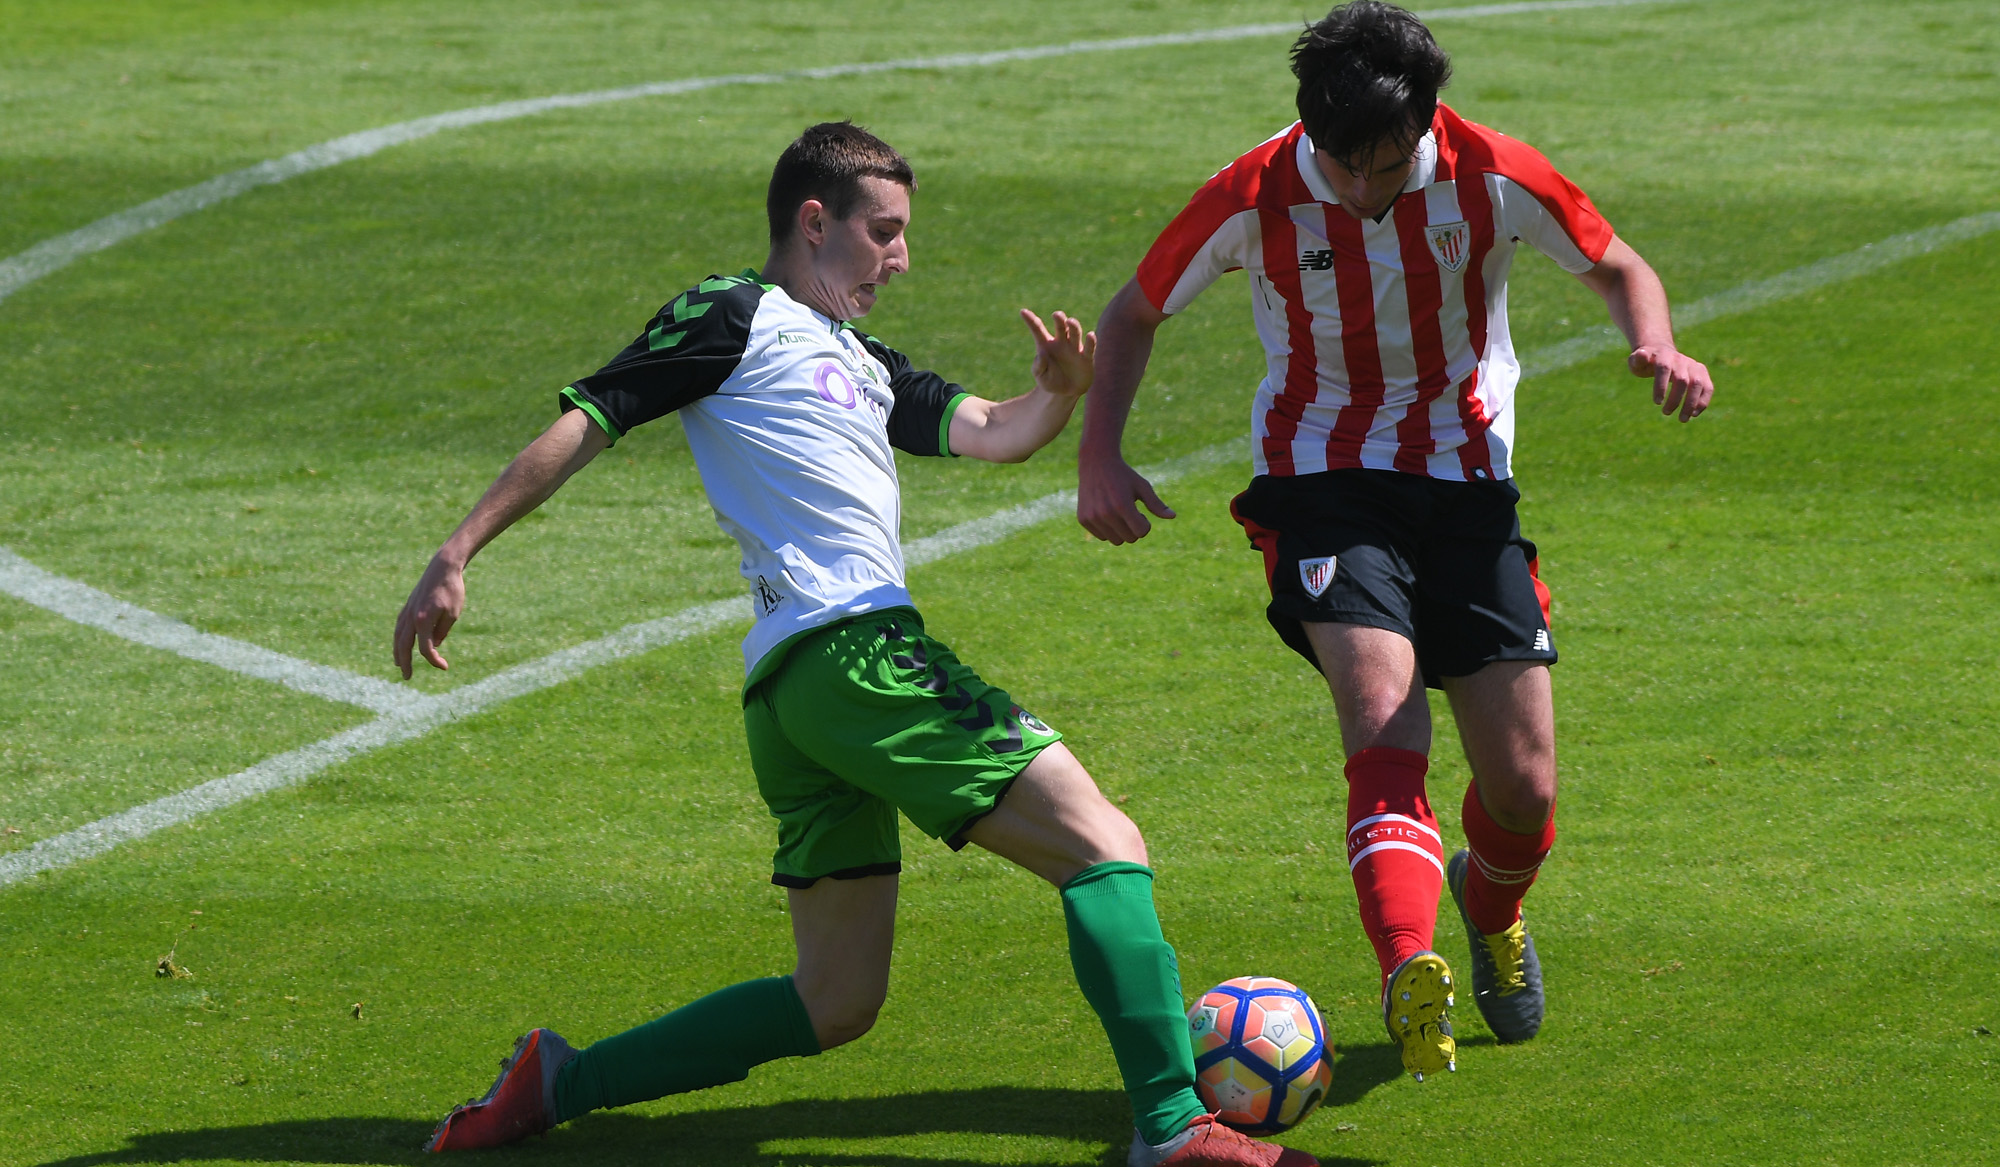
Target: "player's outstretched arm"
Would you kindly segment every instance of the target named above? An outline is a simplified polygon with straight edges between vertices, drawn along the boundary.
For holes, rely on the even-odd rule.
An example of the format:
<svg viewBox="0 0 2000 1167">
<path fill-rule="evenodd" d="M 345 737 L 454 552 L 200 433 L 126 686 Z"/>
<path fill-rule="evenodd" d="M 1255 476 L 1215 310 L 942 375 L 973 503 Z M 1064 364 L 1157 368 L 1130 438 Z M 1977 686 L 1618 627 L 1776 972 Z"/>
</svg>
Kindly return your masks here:
<svg viewBox="0 0 2000 1167">
<path fill-rule="evenodd" d="M 949 423 L 948 440 L 952 452 L 990 462 L 1022 462 L 1053 439 L 1066 426 L 1078 400 L 1091 388 L 1095 333 L 1086 333 L 1080 322 L 1059 311 L 1053 315 L 1054 332 L 1033 312 L 1024 308 L 1020 313 L 1037 346 L 1032 366 L 1035 390 L 1000 403 L 971 397 L 961 402 Z"/>
<path fill-rule="evenodd" d="M 1085 427 L 1079 456 L 1078 520 L 1092 535 L 1117 545 L 1135 541 L 1150 532 L 1151 523 L 1139 509 L 1140 502 L 1157 517 L 1173 519 L 1176 513 L 1162 501 L 1149 482 L 1123 460 L 1122 434 L 1151 353 L 1155 332 L 1168 317 L 1149 302 L 1135 278 L 1117 293 L 1100 316 L 1094 390 L 1086 407 Z"/>
<path fill-rule="evenodd" d="M 1614 236 L 1602 259 L 1590 270 L 1577 277 L 1605 300 L 1612 318 L 1633 346 L 1627 363 L 1633 375 L 1653 378 L 1653 400 L 1668 417 L 1676 413 L 1686 423 L 1707 409 L 1715 389 L 1706 366 L 1679 352 L 1674 343 L 1668 298 L 1656 273 L 1626 242 Z"/>
<path fill-rule="evenodd" d="M 405 680 L 413 674 L 413 648 L 439 670 L 450 667 L 438 649 L 464 609 L 465 599 L 463 572 L 469 560 L 487 543 L 549 498 L 564 482 L 610 444 L 610 439 L 581 409 L 565 413 L 511 462 L 433 557 L 397 617 L 394 638 L 393 657 Z"/>
</svg>

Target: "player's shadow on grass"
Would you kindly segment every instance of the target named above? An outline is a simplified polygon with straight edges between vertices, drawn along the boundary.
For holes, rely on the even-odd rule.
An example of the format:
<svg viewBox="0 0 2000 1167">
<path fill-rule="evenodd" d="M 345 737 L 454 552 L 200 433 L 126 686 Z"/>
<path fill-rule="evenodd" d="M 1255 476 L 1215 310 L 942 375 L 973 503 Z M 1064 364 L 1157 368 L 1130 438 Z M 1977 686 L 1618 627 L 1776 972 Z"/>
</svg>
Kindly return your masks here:
<svg viewBox="0 0 2000 1167">
<path fill-rule="evenodd" d="M 1378 1086 L 1397 1080 L 1404 1076 L 1399 1049 L 1393 1044 L 1386 1041 L 1369 1045 L 1340 1047 L 1336 1063 L 1334 1078 L 1323 1106 L 1330 1112 L 1354 1104 Z M 1495 1045 L 1493 1037 L 1481 1035 L 1460 1039 L 1457 1044 L 1460 1049 Z"/>
<path fill-rule="evenodd" d="M 590 1115 L 549 1136 L 498 1152 L 462 1156 L 470 1163 L 501 1161 L 653 1165 L 664 1161 L 701 1167 L 989 1167 L 1124 1167 L 1126 1140 L 1105 1141 L 1130 1127 L 1128 1104 L 1119 1092 L 997 1087 L 857 1099 L 809 1100 L 658 1116 L 613 1111 Z M 340 1165 L 434 1167 L 439 1161 L 420 1150 L 432 1131 L 430 1121 L 356 1117 L 316 1119 L 134 1135 L 124 1149 L 52 1161 L 41 1167 L 101 1167 L 222 1160 Z M 1364 1167 L 1377 1161 L 1320 1156 L 1325 1167 Z M 991 1136 L 1004 1140 L 982 1154 L 981 1142 Z M 1069 1145 L 1035 1146 L 1035 1139 L 1061 1141 Z"/>
</svg>

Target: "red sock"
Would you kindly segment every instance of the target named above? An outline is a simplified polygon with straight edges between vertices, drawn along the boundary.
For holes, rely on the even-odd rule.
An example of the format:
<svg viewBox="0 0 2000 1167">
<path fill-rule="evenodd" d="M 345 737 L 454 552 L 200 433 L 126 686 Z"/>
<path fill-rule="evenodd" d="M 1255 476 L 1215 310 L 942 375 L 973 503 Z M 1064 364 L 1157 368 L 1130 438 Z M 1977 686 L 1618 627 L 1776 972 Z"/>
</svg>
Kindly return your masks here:
<svg viewBox="0 0 2000 1167">
<path fill-rule="evenodd" d="M 1349 787 L 1347 850 L 1363 928 L 1376 952 L 1384 978 L 1406 957 L 1431 948 L 1443 872 L 1443 852 L 1436 821 L 1425 792 L 1426 755 L 1394 748 L 1368 748 L 1348 759 L 1345 769 Z"/>
<path fill-rule="evenodd" d="M 1466 912 L 1481 933 L 1497 933 L 1509 928 L 1520 916 L 1520 907 L 1556 837 L 1553 809 L 1540 831 L 1523 835 L 1501 828 L 1486 812 L 1474 786 L 1469 784 L 1462 805 L 1462 827 L 1470 848 L 1470 861 L 1465 888 Z"/>
</svg>

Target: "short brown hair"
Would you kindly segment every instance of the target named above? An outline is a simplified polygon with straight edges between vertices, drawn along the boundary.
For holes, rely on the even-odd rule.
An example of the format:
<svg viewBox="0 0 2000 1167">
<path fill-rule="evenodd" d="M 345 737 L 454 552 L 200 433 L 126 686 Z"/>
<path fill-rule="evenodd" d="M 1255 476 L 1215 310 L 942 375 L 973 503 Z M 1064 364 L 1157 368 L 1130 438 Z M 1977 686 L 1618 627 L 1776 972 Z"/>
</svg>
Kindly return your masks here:
<svg viewBox="0 0 2000 1167">
<path fill-rule="evenodd" d="M 867 130 L 848 121 L 822 123 L 809 127 L 783 151 L 774 169 L 767 195 L 767 211 L 772 245 L 780 244 L 795 231 L 798 208 L 807 200 L 819 200 L 835 219 L 844 219 L 852 215 L 863 195 L 862 178 L 873 177 L 893 181 L 914 192 L 917 183 L 911 166 L 901 154 Z"/>
<path fill-rule="evenodd" d="M 1383 140 L 1409 152 L 1430 128 L 1438 104 L 1437 93 L 1450 82 L 1450 61 L 1420 19 L 1405 9 L 1377 0 L 1356 0 L 1339 6 L 1304 31 L 1292 49 L 1292 69 L 1299 82 L 1297 109 L 1314 146 L 1341 162 L 1350 164 Z"/>
</svg>

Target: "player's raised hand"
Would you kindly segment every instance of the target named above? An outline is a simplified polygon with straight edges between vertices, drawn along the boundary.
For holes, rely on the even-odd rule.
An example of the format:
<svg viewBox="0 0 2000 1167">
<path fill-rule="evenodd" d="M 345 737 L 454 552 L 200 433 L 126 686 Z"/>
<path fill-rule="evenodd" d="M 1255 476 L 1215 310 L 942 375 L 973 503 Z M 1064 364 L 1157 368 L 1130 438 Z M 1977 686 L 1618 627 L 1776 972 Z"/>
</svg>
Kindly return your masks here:
<svg viewBox="0 0 2000 1167">
<path fill-rule="evenodd" d="M 1054 395 L 1073 398 L 1084 394 L 1092 383 L 1097 334 L 1084 330 L 1081 322 L 1058 310 L 1052 316 L 1056 329 L 1053 333 L 1033 311 L 1022 308 L 1020 314 L 1035 340 L 1037 350 L 1031 370 L 1037 387 Z"/>
<path fill-rule="evenodd" d="M 450 666 L 438 649 L 464 609 L 465 595 L 462 569 L 448 563 L 441 557 L 434 557 L 407 600 L 396 621 L 393 652 L 395 663 L 406 681 L 413 676 L 413 648 L 438 669 L 447 670 Z"/>
<path fill-rule="evenodd" d="M 1653 400 L 1662 410 L 1663 415 L 1672 416 L 1678 411 L 1680 421 L 1686 422 L 1701 414 L 1711 402 L 1714 392 L 1712 380 L 1705 365 L 1667 346 L 1644 345 L 1633 350 L 1628 359 L 1628 366 L 1634 375 L 1654 379 Z"/>
<path fill-rule="evenodd" d="M 1167 519 L 1176 517 L 1175 512 L 1163 502 L 1148 480 L 1120 458 L 1093 459 L 1084 455 L 1079 463 L 1078 522 L 1097 538 L 1118 545 L 1137 541 L 1150 532 L 1151 524 L 1139 508 L 1140 503 L 1155 516 Z"/>
</svg>

